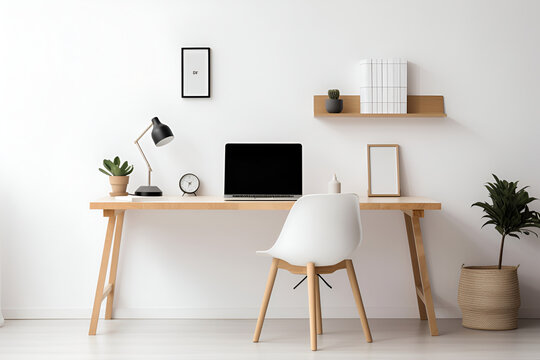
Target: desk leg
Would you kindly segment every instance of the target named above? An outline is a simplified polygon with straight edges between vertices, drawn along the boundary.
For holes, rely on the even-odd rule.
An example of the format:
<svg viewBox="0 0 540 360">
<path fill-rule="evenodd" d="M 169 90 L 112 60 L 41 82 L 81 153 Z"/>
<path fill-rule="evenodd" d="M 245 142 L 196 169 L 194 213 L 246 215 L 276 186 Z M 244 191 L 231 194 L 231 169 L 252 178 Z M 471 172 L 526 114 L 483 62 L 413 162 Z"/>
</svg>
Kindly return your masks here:
<svg viewBox="0 0 540 360">
<path fill-rule="evenodd" d="M 104 286 L 106 278 L 111 246 L 115 227 L 116 215 L 114 210 L 104 210 L 104 216 L 109 218 L 106 233 L 100 269 L 99 273 L 91 319 L 89 331 L 89 335 L 95 335 L 96 333 L 100 310 L 101 304 L 105 291 Z"/>
<path fill-rule="evenodd" d="M 423 320 L 427 320 L 427 316 L 426 307 L 419 295 L 416 291 L 417 288 L 422 288 L 422 282 L 420 276 L 419 266 L 418 261 L 414 236 L 412 221 L 410 215 L 404 214 L 406 228 L 408 240 L 411 259 L 413 273 L 414 277 L 415 287 L 415 294 L 417 295 L 417 299 L 420 317 Z"/>
<path fill-rule="evenodd" d="M 431 336 L 438 336 L 438 331 L 431 290 L 428 274 L 427 266 L 420 225 L 420 217 L 423 217 L 423 211 L 417 211 L 413 210 L 412 212 L 405 212 L 404 215 L 408 239 L 415 285 L 415 290 L 417 297 L 420 318 L 423 320 L 428 320 Z"/>
<path fill-rule="evenodd" d="M 108 295 L 105 315 L 105 319 L 112 319 L 113 304 L 116 286 L 116 282 L 118 262 L 119 257 L 120 243 L 122 235 L 124 217 L 125 211 L 120 211 L 116 217 L 116 228 L 114 236 L 114 240 L 112 254 L 110 271 L 109 278 L 109 285 L 111 289 Z"/>
</svg>

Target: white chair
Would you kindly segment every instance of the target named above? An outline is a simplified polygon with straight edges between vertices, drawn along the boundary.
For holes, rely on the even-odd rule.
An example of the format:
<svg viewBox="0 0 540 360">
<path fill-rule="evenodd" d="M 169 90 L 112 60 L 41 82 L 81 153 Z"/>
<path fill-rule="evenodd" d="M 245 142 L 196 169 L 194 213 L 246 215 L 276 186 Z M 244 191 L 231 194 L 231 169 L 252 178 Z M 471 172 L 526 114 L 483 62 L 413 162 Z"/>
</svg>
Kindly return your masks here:
<svg viewBox="0 0 540 360">
<path fill-rule="evenodd" d="M 322 320 L 320 303 L 319 280 L 318 274 L 328 274 L 340 269 L 346 269 L 361 321 L 365 337 L 367 342 L 373 342 L 362 301 L 353 264 L 349 257 L 359 244 L 361 240 L 361 228 L 359 200 L 355 194 L 322 194 L 304 196 L 295 203 L 288 216 L 279 237 L 270 250 L 256 252 L 260 254 L 268 255 L 273 258 L 261 307 L 254 335 L 253 341 L 258 343 L 278 268 L 287 270 L 294 274 L 307 274 L 308 284 L 311 350 L 317 350 L 317 334 L 322 334 Z"/>
</svg>

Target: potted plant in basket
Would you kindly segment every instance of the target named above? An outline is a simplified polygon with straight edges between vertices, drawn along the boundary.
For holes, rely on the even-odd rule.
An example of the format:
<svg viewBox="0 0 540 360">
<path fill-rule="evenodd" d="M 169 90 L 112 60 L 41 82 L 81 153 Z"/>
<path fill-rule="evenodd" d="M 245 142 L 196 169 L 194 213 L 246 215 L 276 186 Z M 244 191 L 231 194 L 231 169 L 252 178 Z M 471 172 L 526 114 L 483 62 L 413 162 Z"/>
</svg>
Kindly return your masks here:
<svg viewBox="0 0 540 360">
<path fill-rule="evenodd" d="M 116 156 L 113 161 L 105 159 L 103 161 L 103 165 L 105 169 L 99 168 L 99 171 L 109 176 L 109 180 L 112 187 L 112 192 L 109 192 L 110 196 L 127 196 L 128 194 L 126 190 L 129 180 L 129 176 L 135 168 L 126 161 L 121 165 L 120 157 Z"/>
<path fill-rule="evenodd" d="M 462 266 L 458 292 L 458 302 L 463 314 L 463 326 L 474 329 L 495 330 L 507 330 L 517 328 L 517 316 L 520 303 L 520 296 L 517 270 L 518 266 L 503 266 L 502 261 L 505 239 L 509 237 L 519 238 L 521 234 L 529 235 L 530 233 L 539 236 L 529 228 L 540 228 L 540 213 L 529 209 L 528 204 L 537 199 L 528 195 L 526 186 L 518 190 L 518 182 L 510 182 L 500 179 L 494 175 L 495 182 L 486 184 L 492 203 L 484 202 L 476 202 L 471 206 L 477 206 L 483 209 L 486 214 L 482 217 L 488 220 L 481 226 L 493 225 L 501 237 L 498 265 L 492 266 Z"/>
<path fill-rule="evenodd" d="M 328 113 L 340 113 L 343 109 L 343 100 L 339 99 L 340 93 L 341 92 L 337 89 L 332 89 L 328 90 L 328 95 L 329 99 L 326 99 L 325 105 Z"/>
</svg>

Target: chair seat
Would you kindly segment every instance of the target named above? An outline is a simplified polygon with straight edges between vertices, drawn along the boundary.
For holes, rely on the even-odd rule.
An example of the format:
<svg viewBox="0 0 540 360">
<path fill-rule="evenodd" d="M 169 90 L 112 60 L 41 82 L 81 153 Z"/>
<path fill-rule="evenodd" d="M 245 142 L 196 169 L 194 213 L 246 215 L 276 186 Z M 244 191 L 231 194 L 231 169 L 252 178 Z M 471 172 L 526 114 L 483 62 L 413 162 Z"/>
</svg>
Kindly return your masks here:
<svg viewBox="0 0 540 360">
<path fill-rule="evenodd" d="M 324 259 L 329 261 L 313 261 L 306 257 L 304 259 L 300 259 L 296 257 L 287 256 L 287 254 L 282 255 L 278 253 L 271 251 L 271 249 L 261 251 L 256 251 L 257 255 L 268 257 L 275 258 L 285 261 L 291 265 L 296 266 L 306 267 L 309 262 L 313 263 L 316 267 L 327 266 L 332 266 L 337 264 L 347 259 L 343 258 L 336 258 L 335 260 L 329 259 Z"/>
</svg>

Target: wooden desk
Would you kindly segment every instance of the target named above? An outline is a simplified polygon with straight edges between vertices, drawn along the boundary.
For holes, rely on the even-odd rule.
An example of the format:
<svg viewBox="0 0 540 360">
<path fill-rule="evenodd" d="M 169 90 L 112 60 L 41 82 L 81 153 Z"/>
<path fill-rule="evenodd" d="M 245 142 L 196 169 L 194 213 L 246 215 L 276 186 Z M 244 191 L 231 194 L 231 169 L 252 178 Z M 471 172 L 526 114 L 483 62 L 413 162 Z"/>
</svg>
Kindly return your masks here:
<svg viewBox="0 0 540 360">
<path fill-rule="evenodd" d="M 108 218 L 108 222 L 97 285 L 89 331 L 89 335 L 95 335 L 102 301 L 107 299 L 105 319 L 112 319 L 112 314 L 120 244 L 124 218 L 126 210 L 290 210 L 294 203 L 293 201 L 226 201 L 221 197 L 200 196 L 194 197 L 167 196 L 150 200 L 123 201 L 108 197 L 90 203 L 90 209 L 103 210 L 103 216 Z M 420 318 L 428 321 L 431 335 L 436 336 L 438 332 L 432 297 L 420 224 L 420 220 L 424 215 L 424 210 L 441 210 L 441 203 L 426 198 L 418 197 L 360 197 L 360 209 L 365 210 L 398 210 L 403 212 L 408 240 Z M 112 247 L 112 255 L 107 285 L 105 285 L 111 251 Z"/>
</svg>

